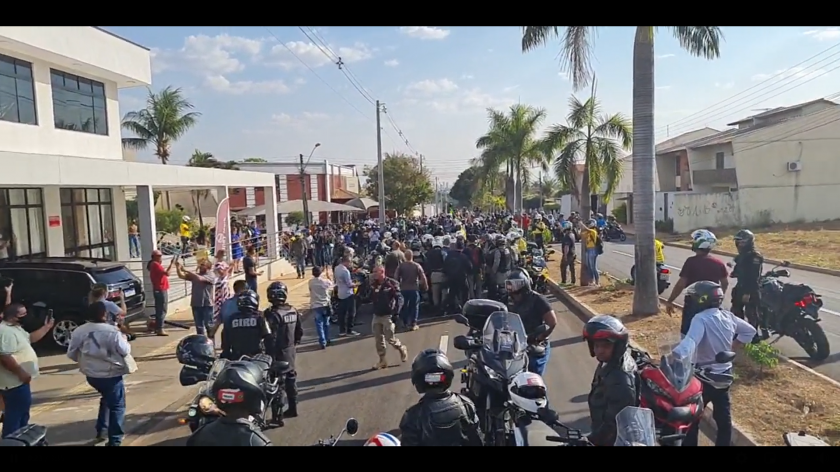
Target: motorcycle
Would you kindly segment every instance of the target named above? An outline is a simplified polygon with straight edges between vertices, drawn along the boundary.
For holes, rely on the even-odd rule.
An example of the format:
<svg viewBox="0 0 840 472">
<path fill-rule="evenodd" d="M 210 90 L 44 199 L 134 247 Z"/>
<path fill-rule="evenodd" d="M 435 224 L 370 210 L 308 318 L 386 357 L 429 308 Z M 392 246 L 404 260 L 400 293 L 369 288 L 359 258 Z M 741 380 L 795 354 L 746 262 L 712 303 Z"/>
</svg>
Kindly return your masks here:
<svg viewBox="0 0 840 472">
<path fill-rule="evenodd" d="M 351 278 L 354 282 L 353 295 L 357 310 L 361 305 L 370 301 L 371 293 L 371 288 L 369 282 L 369 271 L 358 267 L 351 272 Z M 338 301 L 339 301 L 337 288 L 334 287 L 330 303 L 331 308 L 330 319 L 330 324 L 338 324 Z"/>
<path fill-rule="evenodd" d="M 544 441 L 547 443 L 560 443 L 561 446 L 592 446 L 580 430 L 574 429 L 567 426 L 560 422 L 559 418 L 559 414 L 555 411 L 547 407 L 537 409 L 537 416 L 543 424 L 550 428 L 550 431 L 545 431 Z M 559 435 L 555 429 L 561 428 L 566 431 L 566 435 Z M 550 445 L 548 444 L 540 444 L 543 445 Z"/>
<path fill-rule="evenodd" d="M 356 435 L 358 431 L 359 425 L 358 421 L 354 418 L 350 417 L 346 422 L 344 427 L 337 436 L 330 436 L 327 440 L 319 439 L 318 443 L 313 446 L 322 447 L 335 447 L 345 433 L 352 437 Z"/>
<path fill-rule="evenodd" d="M 684 352 L 677 353 L 672 350 L 678 343 L 668 344 L 658 349 L 663 354 L 657 366 L 647 352 L 630 346 L 631 355 L 636 363 L 640 379 L 640 407 L 649 409 L 653 412 L 658 440 L 662 446 L 681 446 L 683 440 L 691 427 L 700 420 L 704 407 L 702 395 L 704 383 L 716 389 L 730 388 L 733 378 L 732 374 L 714 374 L 709 371 L 707 366 L 693 366 L 696 348 L 692 342 L 686 342 Z M 732 361 L 736 355 L 731 352 L 726 351 L 716 354 L 715 363 L 724 364 Z"/>
<path fill-rule="evenodd" d="M 657 438 L 655 424 L 655 418 L 652 410 L 646 408 L 632 407 L 629 406 L 622 409 L 616 417 L 616 440 L 614 446 L 619 447 L 657 446 Z"/>
<path fill-rule="evenodd" d="M 613 240 L 618 240 L 622 242 L 626 241 L 627 237 L 624 231 L 621 226 L 616 224 L 617 225 L 609 225 L 604 228 L 601 232 L 601 237 L 603 241 L 607 242 Z"/>
<path fill-rule="evenodd" d="M 666 289 L 670 286 L 670 277 L 671 271 L 666 267 L 662 264 L 657 264 L 657 286 L 658 294 L 662 295 Z M 636 268 L 634 264 L 630 271 L 630 284 L 633 285 L 635 284 L 635 272 Z"/>
<path fill-rule="evenodd" d="M 527 411 L 511 399 L 510 389 L 516 385 L 517 376 L 527 372 L 529 353 L 536 355 L 545 347 L 530 345 L 520 316 L 516 313 L 504 312 L 496 312 L 488 316 L 480 335 L 465 316 L 458 314 L 455 318 L 456 322 L 470 328 L 470 336 L 459 335 L 453 339 L 455 349 L 463 350 L 467 354 L 468 366 L 461 371 L 462 393 L 474 401 L 481 412 L 479 416 L 486 444 L 492 446 L 517 446 L 516 431 L 522 429 L 517 426 L 517 420 L 525 416 L 533 416 L 536 412 Z M 538 336 L 547 330 L 547 326 L 541 325 L 532 336 Z M 544 407 L 547 403 L 547 398 L 544 403 L 535 399 L 536 404 Z"/>
<path fill-rule="evenodd" d="M 0 441 L 0 447 L 11 446 L 40 447 L 49 445 L 46 439 L 47 427 L 35 424 L 30 424 L 18 430 Z"/>
<path fill-rule="evenodd" d="M 179 375 L 179 381 L 182 386 L 190 386 L 204 382 L 187 411 L 187 419 L 181 419 L 179 423 L 188 425 L 192 433 L 200 427 L 217 419 L 223 415 L 211 393 L 213 383 L 220 373 L 235 364 L 246 363 L 249 369 L 254 370 L 257 377 L 262 379 L 262 385 L 267 400 L 259 414 L 250 419 L 262 430 L 271 429 L 266 419 L 270 411 L 273 420 L 282 426 L 282 415 L 288 407 L 282 388 L 284 376 L 290 369 L 289 363 L 284 361 L 274 362 L 270 355 L 260 354 L 252 357 L 244 356 L 237 361 L 232 361 L 221 359 L 195 366 L 191 365 L 183 365 Z"/>
<path fill-rule="evenodd" d="M 525 268 L 533 282 L 533 289 L 540 294 L 548 294 L 548 289 L 547 281 L 548 271 L 545 259 L 541 256 L 534 255 L 526 258 L 525 264 Z"/>
<path fill-rule="evenodd" d="M 785 336 L 793 338 L 813 360 L 822 361 L 829 357 L 831 351 L 827 337 L 820 324 L 819 310 L 823 305 L 822 297 L 806 284 L 793 284 L 782 282 L 781 278 L 791 277 L 789 270 L 778 268 L 788 266 L 790 262 L 785 261 L 763 274 L 759 282 L 760 301 L 758 309 L 759 323 L 766 327 L 764 334 L 765 340 L 771 333 L 779 336 L 775 341 Z"/>
<path fill-rule="evenodd" d="M 831 446 L 827 443 L 816 436 L 806 434 L 803 430 L 797 433 L 787 433 L 783 435 L 783 439 L 787 447 L 788 446 Z"/>
</svg>

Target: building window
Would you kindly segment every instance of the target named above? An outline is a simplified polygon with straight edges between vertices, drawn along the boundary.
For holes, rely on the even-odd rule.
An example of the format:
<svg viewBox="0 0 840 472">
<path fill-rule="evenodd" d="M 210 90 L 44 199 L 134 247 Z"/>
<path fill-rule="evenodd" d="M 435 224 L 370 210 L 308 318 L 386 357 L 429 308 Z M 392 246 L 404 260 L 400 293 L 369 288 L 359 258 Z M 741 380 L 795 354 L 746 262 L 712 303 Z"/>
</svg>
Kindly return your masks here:
<svg viewBox="0 0 840 472">
<path fill-rule="evenodd" d="M 113 210 L 111 189 L 84 188 L 61 188 L 60 192 L 65 252 L 67 257 L 89 257 L 115 260 Z"/>
<path fill-rule="evenodd" d="M 680 155 L 676 155 L 674 160 L 675 162 L 675 176 L 680 178 L 681 174 L 681 162 Z"/>
<path fill-rule="evenodd" d="M 44 216 L 44 209 L 41 189 L 4 188 L 0 190 L 0 259 L 13 259 L 41 257 L 46 255 Z"/>
<path fill-rule="evenodd" d="M 717 152 L 715 156 L 715 169 L 724 169 L 725 161 L 723 152 Z"/>
<path fill-rule="evenodd" d="M 108 132 L 105 90 L 103 83 L 51 69 L 51 80 L 54 111 L 54 123 L 56 128 L 83 132 L 107 136 Z"/>
<path fill-rule="evenodd" d="M 31 63 L 0 54 L 0 120 L 28 124 L 37 125 L 37 117 L 34 96 L 34 85 Z"/>
</svg>

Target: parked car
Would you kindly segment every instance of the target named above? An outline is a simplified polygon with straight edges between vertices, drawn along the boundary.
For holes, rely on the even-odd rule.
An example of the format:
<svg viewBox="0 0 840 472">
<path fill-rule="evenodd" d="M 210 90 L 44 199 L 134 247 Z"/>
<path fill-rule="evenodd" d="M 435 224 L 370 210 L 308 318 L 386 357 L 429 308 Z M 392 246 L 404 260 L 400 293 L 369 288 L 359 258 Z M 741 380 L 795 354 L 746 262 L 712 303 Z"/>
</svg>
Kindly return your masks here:
<svg viewBox="0 0 840 472">
<path fill-rule="evenodd" d="M 126 324 L 145 315 L 145 298 L 142 283 L 124 264 L 103 259 L 47 257 L 29 260 L 0 261 L 0 276 L 14 279 L 12 301 L 24 304 L 29 314 L 22 321 L 23 328 L 30 332 L 42 327 L 48 310 L 52 309 L 55 322 L 52 332 L 44 339 L 62 347 L 67 347 L 73 330 L 85 322 L 83 317 L 88 303 L 88 295 L 93 285 L 99 283 L 107 286 L 109 300 L 119 303 L 119 290 L 124 292 L 127 310 Z"/>
</svg>

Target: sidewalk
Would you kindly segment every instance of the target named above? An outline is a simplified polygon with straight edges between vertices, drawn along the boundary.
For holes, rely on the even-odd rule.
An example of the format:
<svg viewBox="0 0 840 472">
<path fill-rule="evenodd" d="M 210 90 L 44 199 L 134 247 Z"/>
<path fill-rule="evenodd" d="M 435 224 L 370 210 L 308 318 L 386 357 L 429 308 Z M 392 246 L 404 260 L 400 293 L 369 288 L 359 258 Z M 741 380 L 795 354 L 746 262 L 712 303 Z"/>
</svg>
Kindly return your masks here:
<svg viewBox="0 0 840 472">
<path fill-rule="evenodd" d="M 193 398 L 195 387 L 182 387 L 177 380 L 181 367 L 175 358 L 175 349 L 182 338 L 195 332 L 191 330 L 172 329 L 168 338 L 152 336 L 140 338 L 132 344 L 139 371 L 125 377 L 127 405 L 124 444 L 129 445 L 164 422 L 170 427 L 177 425 L 172 416 Z M 49 427 L 48 439 L 51 445 L 93 445 L 94 428 L 99 402 L 99 395 L 90 388 L 74 363 L 63 354 L 47 357 L 42 369 L 42 375 L 33 381 L 34 399 L 36 405 L 31 409 L 31 422 Z M 308 280 L 297 279 L 292 275 L 277 278 L 290 288 L 289 301 L 301 311 L 309 309 Z M 192 326 L 191 310 L 185 309 L 170 315 L 170 319 Z M 266 287 L 273 281 L 265 281 L 259 287 L 262 308 L 267 307 Z"/>
</svg>

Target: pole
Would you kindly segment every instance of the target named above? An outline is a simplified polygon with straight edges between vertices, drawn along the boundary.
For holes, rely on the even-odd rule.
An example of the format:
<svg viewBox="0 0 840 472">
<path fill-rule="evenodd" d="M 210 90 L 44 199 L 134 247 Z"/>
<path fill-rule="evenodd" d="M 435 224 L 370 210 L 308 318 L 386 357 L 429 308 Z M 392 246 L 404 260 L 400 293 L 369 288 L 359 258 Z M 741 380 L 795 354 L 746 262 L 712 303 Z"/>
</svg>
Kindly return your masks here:
<svg viewBox="0 0 840 472">
<path fill-rule="evenodd" d="M 434 209 L 435 215 L 432 216 L 437 216 L 439 213 L 439 181 L 437 177 L 435 179 L 434 204 Z"/>
<path fill-rule="evenodd" d="M 305 173 L 304 156 L 302 153 L 299 155 L 300 167 L 300 181 L 302 189 L 302 196 L 304 219 L 304 224 L 308 230 L 310 226 L 310 216 L 309 212 L 307 192 L 307 188 L 305 180 L 306 175 Z"/>
<path fill-rule="evenodd" d="M 420 170 L 422 176 L 423 173 L 423 163 L 424 157 L 421 153 L 419 156 Z M 425 218 L 425 201 L 421 203 L 421 216 Z"/>
<path fill-rule="evenodd" d="M 382 154 L 381 129 L 380 116 L 381 107 L 378 99 L 376 102 L 376 125 L 378 168 L 378 185 L 379 221 L 380 227 L 384 227 L 385 223 L 385 203 L 384 180 L 384 170 Z"/>
<path fill-rule="evenodd" d="M 539 199 L 540 205 L 540 209 L 542 210 L 544 206 L 543 192 L 542 183 L 542 171 L 540 171 L 539 176 L 539 185 L 538 189 L 540 200 Z"/>
</svg>

